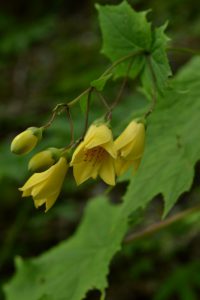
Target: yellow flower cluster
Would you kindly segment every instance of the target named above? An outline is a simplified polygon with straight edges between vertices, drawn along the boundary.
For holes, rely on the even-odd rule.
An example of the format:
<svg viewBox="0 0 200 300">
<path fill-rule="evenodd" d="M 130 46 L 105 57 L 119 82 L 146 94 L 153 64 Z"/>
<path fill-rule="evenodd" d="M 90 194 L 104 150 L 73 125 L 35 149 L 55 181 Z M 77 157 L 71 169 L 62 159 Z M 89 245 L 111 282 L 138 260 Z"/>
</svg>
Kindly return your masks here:
<svg viewBox="0 0 200 300">
<path fill-rule="evenodd" d="M 112 186 L 115 185 L 115 177 L 121 175 L 131 167 L 133 174 L 138 169 L 144 149 L 145 137 L 145 129 L 144 124 L 136 121 L 132 121 L 114 142 L 112 132 L 105 123 L 91 125 L 86 134 L 82 142 L 78 145 L 73 154 L 70 162 L 68 165 L 66 154 L 63 154 L 62 149 L 50 148 L 35 155 L 29 162 L 29 170 L 35 172 L 19 190 L 23 192 L 22 197 L 32 196 L 36 208 L 44 204 L 47 212 L 52 207 L 58 197 L 66 174 L 69 166 L 73 167 L 73 175 L 78 186 L 90 178 L 96 179 L 98 175 L 105 183 Z M 17 154 L 22 154 L 30 152 L 36 145 L 42 134 L 39 129 L 35 129 L 30 128 L 17 136 L 13 141 L 11 145 L 11 151 Z"/>
</svg>

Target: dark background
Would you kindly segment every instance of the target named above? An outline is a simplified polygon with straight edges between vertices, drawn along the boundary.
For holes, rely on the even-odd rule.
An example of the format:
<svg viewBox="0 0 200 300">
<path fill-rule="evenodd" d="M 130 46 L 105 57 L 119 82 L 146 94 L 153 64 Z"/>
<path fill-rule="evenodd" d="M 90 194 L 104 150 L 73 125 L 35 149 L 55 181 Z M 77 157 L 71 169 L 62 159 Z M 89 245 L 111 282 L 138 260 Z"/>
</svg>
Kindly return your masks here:
<svg viewBox="0 0 200 300">
<path fill-rule="evenodd" d="M 22 199 L 18 189 L 28 176 L 26 165 L 29 158 L 17 158 L 9 152 L 9 143 L 16 134 L 30 126 L 40 126 L 48 120 L 52 109 L 57 103 L 71 100 L 88 87 L 89 83 L 105 70 L 110 62 L 100 54 L 101 38 L 94 1 L 54 1 L 16 1 L 0 1 L 0 167 L 0 248 L 1 286 L 14 274 L 14 256 L 31 257 L 37 255 L 48 249 L 73 233 L 80 219 L 87 199 L 105 188 L 100 182 L 92 186 L 90 182 L 77 189 L 70 177 L 64 188 L 62 195 L 48 214 L 43 214 L 43 209 L 36 211 L 31 199 Z M 156 234 L 123 247 L 122 252 L 116 256 L 112 263 L 109 278 L 110 286 L 107 299 L 118 300 L 176 299 L 191 300 L 200 298 L 200 239 L 198 235 L 199 229 L 200 215 L 197 213 Z M 153 9 L 149 16 L 154 25 L 160 25 L 169 19 L 168 34 L 172 40 L 172 46 L 200 48 L 200 7 L 197 0 L 139 1 L 129 1 L 136 10 Z M 49 130 L 41 147 L 50 146 L 62 146 L 68 143 L 69 137 L 68 124 L 62 115 Z M 162 209 L 162 198 L 157 196 L 145 212 L 138 212 L 132 217 L 135 223 L 141 223 L 138 230 L 158 220 Z M 199 166 L 196 166 L 196 176 L 190 192 L 182 196 L 173 210 L 174 214 L 196 204 L 200 200 L 199 177 Z M 169 51 L 169 57 L 174 74 L 186 62 L 190 59 L 190 55 Z M 78 106 L 74 111 L 77 136 L 82 128 L 82 113 Z M 93 109 L 91 118 L 104 112 L 102 106 L 97 103 Z M 113 199 L 124 191 L 126 184 L 121 184 L 113 191 Z M 115 125 L 123 118 L 118 108 L 114 117 Z M 118 82 L 107 88 L 108 95 L 112 97 Z M 98 292 L 88 293 L 87 299 L 98 299 Z M 129 83 L 125 95 L 134 94 L 133 87 Z M 121 1 L 98 1 L 102 4 L 117 4 Z M 4 299 L 2 290 L 0 299 Z"/>
</svg>

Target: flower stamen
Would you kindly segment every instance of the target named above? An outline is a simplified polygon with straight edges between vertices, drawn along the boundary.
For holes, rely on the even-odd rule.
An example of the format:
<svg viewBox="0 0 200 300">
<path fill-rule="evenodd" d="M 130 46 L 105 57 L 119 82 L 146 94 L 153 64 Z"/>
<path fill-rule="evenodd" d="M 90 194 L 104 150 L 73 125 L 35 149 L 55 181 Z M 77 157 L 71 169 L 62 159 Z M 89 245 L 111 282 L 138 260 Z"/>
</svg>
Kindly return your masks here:
<svg viewBox="0 0 200 300">
<path fill-rule="evenodd" d="M 84 162 L 92 162 L 92 165 L 94 166 L 98 163 L 96 162 L 101 162 L 105 155 L 106 151 L 101 147 L 94 147 L 94 148 L 86 150 L 84 154 Z"/>
</svg>

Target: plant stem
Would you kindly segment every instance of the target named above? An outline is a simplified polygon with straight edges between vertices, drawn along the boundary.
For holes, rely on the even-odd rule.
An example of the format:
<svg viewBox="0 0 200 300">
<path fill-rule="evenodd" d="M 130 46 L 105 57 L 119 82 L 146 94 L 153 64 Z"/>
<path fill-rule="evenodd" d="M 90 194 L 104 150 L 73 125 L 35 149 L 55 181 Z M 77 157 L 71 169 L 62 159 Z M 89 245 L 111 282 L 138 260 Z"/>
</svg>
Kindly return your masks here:
<svg viewBox="0 0 200 300">
<path fill-rule="evenodd" d="M 53 110 L 52 112 L 52 116 L 51 116 L 49 121 L 44 125 L 43 124 L 42 128 L 45 129 L 49 128 L 57 115 L 59 113 L 63 110 L 65 110 L 67 108 L 67 104 L 63 103 L 59 103 L 61 104 L 57 104 Z"/>
<path fill-rule="evenodd" d="M 128 65 L 128 66 L 126 74 L 124 78 L 118 94 L 115 100 L 111 106 L 111 110 L 113 110 L 117 105 L 120 102 L 124 89 L 127 82 L 129 73 L 133 63 L 133 56 Z"/>
<path fill-rule="evenodd" d="M 168 47 L 167 50 L 169 51 L 173 51 L 186 53 L 194 55 L 200 55 L 200 51 L 198 50 L 188 48 L 176 47 Z"/>
<path fill-rule="evenodd" d="M 134 52 L 133 52 L 115 61 L 111 66 L 106 69 L 106 71 L 98 78 L 101 78 L 108 74 L 112 70 L 118 65 L 128 59 L 141 54 L 144 53 L 144 50 L 139 50 Z M 83 96 L 88 93 L 94 88 L 90 87 L 88 88 L 80 94 L 80 95 L 70 102 L 67 103 L 68 106 L 72 106 L 78 102 L 82 97 Z"/>
<path fill-rule="evenodd" d="M 92 87 L 89 87 L 73 100 L 67 103 L 68 106 L 70 107 L 77 103 L 83 96 L 89 93 L 92 89 Z"/>
<path fill-rule="evenodd" d="M 66 107 L 70 107 L 76 104 L 84 95 L 92 93 L 93 87 L 89 87 L 81 93 L 81 94 L 71 101 L 65 104 L 59 104 L 53 109 L 53 113 L 50 119 L 47 123 L 47 124 L 42 127 L 45 129 L 46 129 L 51 126 L 51 125 L 54 120 L 60 109 L 61 108 Z M 111 70 L 124 61 L 130 58 L 140 54 L 144 53 L 143 49 L 138 51 L 134 52 L 127 55 L 115 61 L 100 77 L 100 78 L 104 76 L 110 72 Z"/>
<path fill-rule="evenodd" d="M 54 109 L 52 114 L 49 120 L 46 124 L 41 127 L 44 129 L 46 129 L 50 127 L 55 118 L 57 114 L 57 111 Z"/>
<path fill-rule="evenodd" d="M 117 60 L 100 76 L 100 78 L 106 75 L 111 71 L 118 65 L 128 59 L 144 53 L 144 50 L 140 50 L 133 52 Z"/>
<path fill-rule="evenodd" d="M 107 102 L 105 98 L 102 94 L 102 93 L 98 91 L 95 89 L 95 92 L 98 97 L 108 111 L 110 111 L 110 107 Z"/>
<path fill-rule="evenodd" d="M 65 107 L 66 106 L 70 107 L 76 104 L 82 97 L 90 92 L 93 88 L 89 87 L 73 100 L 65 104 L 58 104 L 53 110 L 52 116 L 51 117 L 47 124 L 42 127 L 46 129 L 50 127 L 61 107 Z M 146 52 L 143 50 L 139 50 L 122 57 L 114 62 L 111 66 L 106 69 L 106 71 L 98 78 L 101 78 L 106 75 L 110 73 L 114 68 L 123 62 L 138 55 L 144 54 Z M 149 56 L 147 56 L 147 58 L 152 77 L 154 84 L 153 101 L 152 106 L 149 110 L 145 115 L 145 118 L 149 116 L 153 110 L 156 102 L 156 79 L 152 66 L 151 61 Z M 199 50 L 195 50 L 188 48 L 170 47 L 166 50 L 171 51 L 185 52 L 186 53 L 200 55 L 200 51 Z M 124 79 L 119 93 L 116 99 L 111 108 L 109 108 L 109 111 L 107 115 L 108 117 L 111 116 L 111 112 L 120 100 L 123 90 L 127 80 L 128 74 Z"/>
<path fill-rule="evenodd" d="M 186 217 L 196 212 L 200 211 L 200 205 L 198 205 L 181 212 L 180 212 L 174 215 L 163 221 L 161 221 L 152 225 L 151 225 L 145 229 L 139 232 L 131 233 L 126 236 L 124 240 L 124 243 L 128 243 L 150 236 L 155 233 L 158 232 L 164 228 L 165 228 L 174 223 L 185 218 Z"/>
</svg>

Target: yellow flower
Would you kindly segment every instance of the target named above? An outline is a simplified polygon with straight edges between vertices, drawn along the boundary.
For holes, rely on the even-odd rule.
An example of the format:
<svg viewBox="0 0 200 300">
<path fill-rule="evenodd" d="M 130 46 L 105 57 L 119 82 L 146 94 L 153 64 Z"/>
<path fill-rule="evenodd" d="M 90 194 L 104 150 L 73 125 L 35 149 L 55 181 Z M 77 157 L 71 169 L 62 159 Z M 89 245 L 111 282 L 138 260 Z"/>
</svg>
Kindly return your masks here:
<svg viewBox="0 0 200 300">
<path fill-rule="evenodd" d="M 117 151 L 118 152 L 118 156 L 115 162 L 115 170 L 117 175 L 119 176 L 123 174 L 129 167 L 133 166 L 133 172 L 134 172 L 138 169 L 144 149 L 145 139 L 145 128 L 143 123 L 137 123 L 136 121 L 132 121 L 115 141 L 114 143 Z"/>
<path fill-rule="evenodd" d="M 36 145 L 41 138 L 42 136 L 42 128 L 31 127 L 22 132 L 14 138 L 11 144 L 11 152 L 12 152 L 19 155 L 21 154 L 25 154 L 31 151 Z"/>
<path fill-rule="evenodd" d="M 89 129 L 83 141 L 79 145 L 72 156 L 72 160 L 70 164 L 73 168 L 73 173 L 77 184 L 79 185 L 85 181 L 90 178 L 96 179 L 99 174 L 103 181 L 110 185 L 115 185 L 114 159 L 118 156 L 115 149 L 111 130 L 104 124 L 96 125 L 92 124 Z"/>
<path fill-rule="evenodd" d="M 60 149 L 54 148 L 49 148 L 49 149 L 42 151 L 33 156 L 29 162 L 28 167 L 29 170 L 33 172 L 41 172 L 46 170 L 58 161 L 60 157 L 61 153 Z"/>
<path fill-rule="evenodd" d="M 52 207 L 56 200 L 60 192 L 64 179 L 65 176 L 68 169 L 68 165 L 66 159 L 62 156 L 57 163 L 44 172 L 38 173 L 33 174 L 24 185 L 23 187 L 19 188 L 19 190 L 23 192 L 22 197 L 26 197 L 31 196 L 33 197 L 34 204 L 37 209 L 41 205 L 45 204 L 46 208 L 45 212 L 46 212 Z"/>
</svg>

